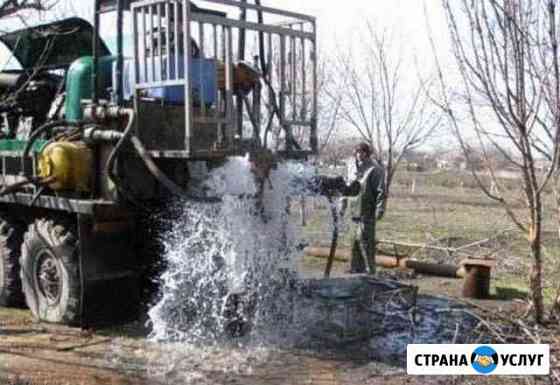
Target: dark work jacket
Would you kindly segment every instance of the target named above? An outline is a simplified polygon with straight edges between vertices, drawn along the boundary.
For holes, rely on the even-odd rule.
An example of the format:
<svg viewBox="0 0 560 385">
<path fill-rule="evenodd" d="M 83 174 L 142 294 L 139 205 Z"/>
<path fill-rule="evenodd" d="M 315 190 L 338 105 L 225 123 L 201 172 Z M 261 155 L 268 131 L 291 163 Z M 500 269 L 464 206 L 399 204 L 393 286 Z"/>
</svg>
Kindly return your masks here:
<svg viewBox="0 0 560 385">
<path fill-rule="evenodd" d="M 385 171 L 383 166 L 374 160 L 368 159 L 360 164 L 353 158 L 348 170 L 348 182 L 358 181 L 360 184 L 360 192 L 357 196 L 347 198 L 350 206 L 350 214 L 352 219 L 364 222 L 373 222 L 377 219 L 381 219 L 384 214 L 384 204 L 385 196 L 384 191 Z"/>
</svg>

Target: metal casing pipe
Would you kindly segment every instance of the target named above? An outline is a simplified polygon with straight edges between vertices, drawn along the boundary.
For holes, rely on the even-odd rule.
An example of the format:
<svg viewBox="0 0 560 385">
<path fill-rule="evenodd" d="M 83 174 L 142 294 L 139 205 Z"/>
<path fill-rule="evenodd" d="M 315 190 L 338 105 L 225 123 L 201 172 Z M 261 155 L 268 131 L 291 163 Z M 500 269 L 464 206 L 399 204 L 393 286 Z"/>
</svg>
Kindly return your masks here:
<svg viewBox="0 0 560 385">
<path fill-rule="evenodd" d="M 98 68 L 99 30 L 100 15 L 99 14 L 99 0 L 94 0 L 94 26 L 92 48 L 92 58 L 93 56 L 92 65 L 91 81 L 92 93 L 92 101 L 95 105 L 98 101 L 98 83 L 97 72 Z"/>
</svg>

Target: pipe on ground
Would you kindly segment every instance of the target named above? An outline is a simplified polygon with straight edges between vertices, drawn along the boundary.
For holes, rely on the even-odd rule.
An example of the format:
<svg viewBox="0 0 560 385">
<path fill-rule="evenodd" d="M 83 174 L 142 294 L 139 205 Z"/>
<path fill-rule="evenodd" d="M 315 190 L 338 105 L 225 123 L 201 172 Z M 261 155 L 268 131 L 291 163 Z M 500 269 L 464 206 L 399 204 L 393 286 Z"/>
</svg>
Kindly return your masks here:
<svg viewBox="0 0 560 385">
<path fill-rule="evenodd" d="M 466 275 L 463 267 L 459 267 L 455 265 L 423 262 L 411 259 L 407 257 L 401 257 L 381 255 L 375 255 L 376 265 L 387 268 L 392 268 L 411 269 L 420 274 L 444 277 L 457 278 L 462 278 Z M 305 255 L 323 258 L 328 258 L 331 249 L 325 247 L 306 247 L 304 250 Z M 335 260 L 340 261 L 349 261 L 351 257 L 351 249 L 337 249 L 335 256 Z"/>
</svg>

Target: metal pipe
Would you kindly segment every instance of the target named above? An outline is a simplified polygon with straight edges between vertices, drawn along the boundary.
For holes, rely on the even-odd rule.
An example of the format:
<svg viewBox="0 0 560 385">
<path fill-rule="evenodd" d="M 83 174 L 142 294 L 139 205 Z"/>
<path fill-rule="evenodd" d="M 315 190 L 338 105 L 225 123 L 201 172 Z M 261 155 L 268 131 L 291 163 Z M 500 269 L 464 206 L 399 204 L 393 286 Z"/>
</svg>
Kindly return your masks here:
<svg viewBox="0 0 560 385">
<path fill-rule="evenodd" d="M 205 0 L 203 1 L 208 2 L 225 5 L 241 8 L 245 8 L 268 13 L 292 18 L 310 21 L 314 21 L 315 17 L 299 13 L 292 12 L 270 7 L 262 6 L 260 5 L 260 1 L 254 5 L 247 3 L 242 4 L 237 1 L 231 0 Z"/>
<path fill-rule="evenodd" d="M 243 135 L 243 115 L 244 111 L 243 104 L 243 98 L 241 94 L 238 94 L 236 98 L 237 106 L 237 124 L 237 134 L 240 139 Z M 246 28 L 239 28 L 238 45 L 238 61 L 245 61 L 245 52 Z M 242 7 L 240 7 L 240 14 L 239 19 L 242 23 L 246 23 L 246 8 L 242 6 L 247 4 L 247 0 L 240 0 Z"/>
<path fill-rule="evenodd" d="M 116 99 L 117 105 L 121 105 L 123 101 L 123 68 L 124 64 L 123 59 L 123 12 L 124 14 L 123 0 L 117 0 L 117 49 L 116 74 Z"/>
<path fill-rule="evenodd" d="M 91 78 L 92 96 L 92 100 L 93 104 L 97 104 L 98 100 L 98 57 L 99 25 L 100 19 L 99 8 L 100 0 L 94 0 L 94 19 L 92 49 L 92 71 Z"/>
<path fill-rule="evenodd" d="M 166 74 L 166 80 L 171 80 L 171 41 L 170 37 L 171 33 L 171 3 L 167 2 L 165 5 L 164 14 L 165 12 L 166 19 L 165 40 L 166 38 L 165 45 L 166 49 L 165 52 Z"/>
<path fill-rule="evenodd" d="M 179 26 L 180 20 L 179 5 L 178 1 L 173 3 L 174 17 L 173 21 L 174 37 L 173 41 L 174 51 L 174 75 L 173 79 L 177 80 L 180 78 L 179 73 L 179 64 L 180 66 L 179 57 L 180 53 L 179 46 L 181 43 L 180 39 Z"/>
<path fill-rule="evenodd" d="M 292 119 L 295 120 L 297 119 L 297 100 L 296 100 L 298 80 L 297 77 L 297 46 L 295 37 L 290 37 L 291 47 L 291 52 L 292 50 L 291 57 L 292 60 L 291 65 L 291 83 L 292 115 Z"/>
<path fill-rule="evenodd" d="M 206 116 L 206 104 L 205 100 L 206 90 L 204 78 L 203 74 L 204 66 L 204 60 L 206 56 L 205 51 L 205 44 L 204 42 L 205 38 L 204 27 L 204 23 L 201 22 L 198 24 L 199 28 L 199 40 L 200 54 L 198 59 L 200 64 L 198 65 L 199 71 L 199 94 L 200 112 L 202 116 Z"/>
<path fill-rule="evenodd" d="M 266 62 L 265 54 L 264 35 L 264 31 L 259 31 L 258 36 L 259 54 L 261 70 L 263 74 L 263 77 L 266 77 L 268 70 Z M 260 9 L 257 13 L 257 24 L 264 24 L 263 13 Z M 255 5 L 260 6 L 260 0 L 255 0 Z M 270 51 L 272 49 L 269 47 Z M 268 36 L 270 37 L 270 33 Z"/>
<path fill-rule="evenodd" d="M 229 122 L 233 122 L 233 99 L 233 53 L 232 30 L 230 26 L 225 29 L 226 38 L 225 43 L 225 83 L 226 96 L 225 94 L 226 102 L 226 118 Z M 228 125 L 226 136 L 226 140 L 230 140 L 232 135 L 232 131 L 231 126 Z"/>
<path fill-rule="evenodd" d="M 191 18 L 191 11 L 190 2 L 184 1 L 182 11 L 183 19 L 183 34 L 184 56 L 184 70 L 185 114 L 185 125 L 186 129 L 185 136 L 185 149 L 188 155 L 192 155 L 191 141 L 192 129 L 192 103 L 191 80 L 189 75 L 192 70 L 192 55 L 193 53 L 191 47 L 191 28 L 190 24 Z"/>
<path fill-rule="evenodd" d="M 149 26 L 150 30 L 148 35 L 150 48 L 149 53 L 150 62 L 151 68 L 151 82 L 157 82 L 156 75 L 155 61 L 154 38 L 154 20 L 153 7 L 151 4 L 148 6 Z M 149 79 L 146 79 L 146 82 L 150 82 Z"/>
<path fill-rule="evenodd" d="M 296 30 L 291 30 L 281 26 L 266 24 L 261 24 L 249 21 L 243 23 L 234 19 L 229 19 L 212 15 L 202 14 L 193 14 L 192 20 L 206 23 L 223 25 L 227 27 L 244 28 L 249 30 L 288 36 L 292 36 L 300 38 L 305 38 L 313 41 L 315 37 L 311 32 L 303 32 Z"/>
<path fill-rule="evenodd" d="M 161 9 L 163 4 L 156 4 L 155 7 L 156 7 L 157 27 L 157 41 L 158 47 L 157 51 L 158 55 L 158 63 L 159 67 L 157 72 L 158 72 L 156 81 L 161 81 L 164 79 L 163 68 L 163 45 L 162 32 L 163 34 L 162 27 L 162 14 Z"/>
<path fill-rule="evenodd" d="M 416 273 L 421 274 L 444 277 L 455 278 L 462 278 L 465 270 L 458 266 L 449 264 L 439 264 L 413 260 L 407 257 L 399 257 L 376 254 L 375 259 L 376 265 L 387 268 L 406 268 L 414 270 Z M 306 247 L 304 250 L 305 255 L 323 258 L 329 258 L 331 249 L 327 247 Z M 351 260 L 351 250 L 346 248 L 344 249 L 337 249 L 333 257 L 334 260 L 345 262 Z"/>
<path fill-rule="evenodd" d="M 318 64 L 317 51 L 317 44 L 314 39 L 312 42 L 312 47 L 313 74 L 312 81 L 313 95 L 312 93 L 313 101 L 313 109 L 311 118 L 310 145 L 311 150 L 314 154 L 318 153 L 317 115 L 318 111 L 318 102 L 317 97 L 318 89 L 317 68 Z M 312 23 L 313 36 L 316 36 L 316 24 L 314 20 Z"/>
<path fill-rule="evenodd" d="M 405 262 L 405 267 L 413 270 L 419 274 L 431 275 L 443 277 L 455 278 L 459 278 L 457 273 L 459 269 L 459 267 L 455 265 L 446 264 L 430 263 L 406 259 Z"/>
<path fill-rule="evenodd" d="M 245 48 L 246 32 L 245 28 L 239 28 L 238 52 L 238 60 L 241 61 L 245 60 Z M 246 22 L 246 8 L 242 5 L 246 5 L 247 1 L 248 0 L 240 0 L 242 7 L 240 7 L 240 12 L 239 19 L 242 23 Z"/>
<path fill-rule="evenodd" d="M 302 58 L 301 63 L 302 85 L 302 92 L 301 99 L 302 107 L 300 119 L 304 121 L 307 117 L 307 105 L 306 92 L 307 94 L 306 85 L 307 80 L 306 75 L 306 58 L 305 39 L 301 38 L 301 56 Z M 301 25 L 301 29 L 303 32 L 303 22 Z"/>
<path fill-rule="evenodd" d="M 218 45 L 218 30 L 216 24 L 212 24 L 212 28 L 211 32 L 213 43 L 213 58 L 217 60 L 219 58 Z M 219 108 L 220 106 L 220 96 L 219 87 L 216 83 L 214 90 L 216 97 L 214 109 L 214 118 L 218 118 L 220 114 Z M 217 126 L 218 132 L 218 137 L 219 137 L 221 129 L 220 125 Z"/>
<path fill-rule="evenodd" d="M 138 10 L 134 8 L 132 10 L 133 21 L 134 55 L 134 68 L 135 84 L 140 83 L 140 65 L 139 61 L 140 55 L 140 46 L 138 32 Z"/>
<path fill-rule="evenodd" d="M 143 68 L 144 76 L 142 83 L 149 83 L 148 74 L 148 59 L 147 55 L 148 55 L 147 49 L 148 45 L 148 36 L 146 18 L 146 7 L 141 7 L 142 15 L 142 24 L 143 50 L 144 51 L 140 52 L 139 58 L 141 58 L 142 68 Z"/>
<path fill-rule="evenodd" d="M 285 110 L 286 73 L 286 38 L 283 34 L 279 36 L 280 40 L 280 76 L 279 109 L 279 115 L 278 117 L 280 125 L 284 126 Z M 288 138 L 286 134 L 286 141 Z"/>
</svg>

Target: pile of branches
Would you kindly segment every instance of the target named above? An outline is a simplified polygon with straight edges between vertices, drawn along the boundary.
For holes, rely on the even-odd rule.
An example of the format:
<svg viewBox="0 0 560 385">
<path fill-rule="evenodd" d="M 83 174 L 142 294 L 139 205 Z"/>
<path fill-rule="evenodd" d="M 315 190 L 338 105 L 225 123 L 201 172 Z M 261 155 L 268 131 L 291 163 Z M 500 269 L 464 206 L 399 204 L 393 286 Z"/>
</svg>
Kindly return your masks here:
<svg viewBox="0 0 560 385">
<path fill-rule="evenodd" d="M 431 260 L 440 263 L 459 263 L 463 260 L 469 258 L 483 258 L 496 259 L 500 252 L 504 250 L 509 242 L 512 231 L 508 229 L 495 234 L 487 238 L 474 241 L 458 237 L 433 238 L 431 234 L 427 234 L 428 239 L 426 243 L 414 243 L 382 239 L 377 241 L 377 249 L 381 254 L 400 257 L 406 257 Z"/>
<path fill-rule="evenodd" d="M 517 309 L 513 311 L 496 311 L 496 308 L 488 308 L 467 300 L 461 300 L 468 307 L 465 309 L 455 309 L 466 313 L 478 321 L 476 326 L 472 330 L 472 335 L 469 342 L 474 344 L 489 343 L 512 344 L 549 344 L 551 360 L 550 384 L 560 384 L 560 320 L 557 315 L 551 314 L 548 324 L 540 325 L 529 320 L 528 316 L 531 309 L 524 303 Z"/>
</svg>

